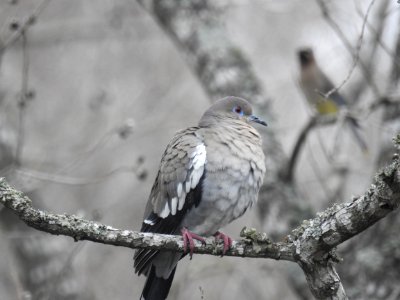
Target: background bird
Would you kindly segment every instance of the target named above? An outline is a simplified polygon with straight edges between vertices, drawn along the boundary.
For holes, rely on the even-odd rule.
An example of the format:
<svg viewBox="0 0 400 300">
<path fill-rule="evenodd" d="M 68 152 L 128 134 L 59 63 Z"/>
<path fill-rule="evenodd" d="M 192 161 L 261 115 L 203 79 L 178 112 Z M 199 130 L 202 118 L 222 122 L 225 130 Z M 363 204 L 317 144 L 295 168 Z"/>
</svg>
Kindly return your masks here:
<svg viewBox="0 0 400 300">
<path fill-rule="evenodd" d="M 203 240 L 201 236 L 213 235 L 224 241 L 224 254 L 231 245 L 231 239 L 218 230 L 243 214 L 257 200 L 258 194 L 265 172 L 265 162 L 259 132 L 252 126 L 256 123 L 266 125 L 266 123 L 253 115 L 251 106 L 246 100 L 235 97 L 228 97 L 217 101 L 204 113 L 197 126 L 177 132 L 167 147 L 162 157 L 159 170 L 150 194 L 145 212 L 141 231 L 169 234 L 182 234 L 185 246 L 189 245 L 191 256 L 193 252 L 193 239 Z M 135 270 L 139 275 L 144 273 L 147 277 L 141 298 L 147 300 L 166 299 L 170 289 L 178 261 L 186 254 L 142 249 L 135 252 Z"/>
<path fill-rule="evenodd" d="M 298 51 L 298 57 L 300 64 L 301 71 L 300 74 L 300 86 L 308 102 L 320 115 L 333 114 L 337 114 L 341 108 L 347 107 L 347 102 L 336 89 L 328 98 L 323 97 L 325 95 L 334 89 L 334 86 L 327 76 L 323 73 L 316 62 L 313 52 L 311 48 L 303 48 Z M 359 123 L 354 117 L 346 116 L 348 123 L 358 145 L 359 145 L 363 152 L 368 152 L 368 147 L 364 139 L 361 135 Z"/>
</svg>

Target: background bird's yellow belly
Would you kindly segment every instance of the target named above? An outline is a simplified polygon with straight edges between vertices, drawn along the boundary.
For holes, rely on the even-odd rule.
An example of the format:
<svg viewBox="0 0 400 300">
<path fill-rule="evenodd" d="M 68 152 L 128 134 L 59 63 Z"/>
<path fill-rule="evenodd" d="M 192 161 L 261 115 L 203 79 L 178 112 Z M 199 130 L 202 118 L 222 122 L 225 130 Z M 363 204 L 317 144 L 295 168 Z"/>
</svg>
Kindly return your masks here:
<svg viewBox="0 0 400 300">
<path fill-rule="evenodd" d="M 331 100 L 321 100 L 323 101 L 319 101 L 316 105 L 316 108 L 319 114 L 334 114 L 338 112 L 338 108 L 336 104 Z"/>
</svg>

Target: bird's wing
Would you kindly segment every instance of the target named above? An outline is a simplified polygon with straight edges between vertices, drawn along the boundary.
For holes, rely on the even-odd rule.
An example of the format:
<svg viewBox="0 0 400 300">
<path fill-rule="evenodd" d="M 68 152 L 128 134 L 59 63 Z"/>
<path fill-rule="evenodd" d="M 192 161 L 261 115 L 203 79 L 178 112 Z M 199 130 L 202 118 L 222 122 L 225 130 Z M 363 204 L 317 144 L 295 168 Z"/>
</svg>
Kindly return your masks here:
<svg viewBox="0 0 400 300">
<path fill-rule="evenodd" d="M 203 175 L 206 162 L 206 148 L 201 137 L 197 132 L 198 127 L 192 127 L 181 131 L 176 134 L 165 151 L 162 158 L 159 172 L 151 192 L 145 218 L 145 223 L 151 211 L 159 217 L 164 219 L 170 215 L 176 215 L 184 206 L 187 194 L 196 187 Z"/>
<path fill-rule="evenodd" d="M 202 192 L 202 181 L 204 177 L 204 173 L 206 161 L 206 149 L 201 136 L 197 133 L 198 127 L 192 127 L 178 132 L 168 146 L 163 155 L 159 171 L 151 191 L 146 210 L 141 230 L 143 232 L 152 232 L 168 234 L 174 234 L 180 229 L 180 225 L 188 209 L 198 205 L 200 201 Z M 146 273 L 150 265 L 153 258 L 159 251 L 140 249 L 135 254 L 135 268 L 138 273 Z"/>
<path fill-rule="evenodd" d="M 321 92 L 325 94 L 329 92 L 335 88 L 335 87 L 328 77 L 320 70 L 318 70 L 319 77 L 321 89 L 320 92 Z M 329 98 L 338 106 L 342 106 L 346 105 L 346 101 L 337 90 L 331 94 Z"/>
</svg>

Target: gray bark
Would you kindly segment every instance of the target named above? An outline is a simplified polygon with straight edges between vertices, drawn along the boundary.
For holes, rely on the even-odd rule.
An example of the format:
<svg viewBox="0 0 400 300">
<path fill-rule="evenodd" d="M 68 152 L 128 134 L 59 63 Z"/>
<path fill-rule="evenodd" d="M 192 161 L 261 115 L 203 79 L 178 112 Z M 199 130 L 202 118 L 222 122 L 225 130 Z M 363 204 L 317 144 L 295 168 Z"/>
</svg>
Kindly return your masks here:
<svg viewBox="0 0 400 300">
<path fill-rule="evenodd" d="M 355 198 L 350 202 L 334 205 L 310 220 L 306 220 L 297 228 L 284 238 L 283 242 L 273 243 L 267 238 L 266 234 L 258 233 L 252 229 L 243 229 L 241 235 L 244 239 L 240 241 L 235 241 L 226 255 L 231 256 L 259 258 L 270 258 L 297 262 L 304 271 L 310 288 L 314 296 L 318 299 L 348 299 L 334 265 L 338 260 L 335 254 L 335 248 L 345 241 L 360 233 L 386 216 L 400 205 L 400 162 L 398 158 L 376 175 L 375 181 L 363 195 Z M 86 240 L 111 245 L 133 248 L 144 248 L 183 252 L 182 237 L 147 233 L 143 233 L 118 229 L 106 225 L 83 219 L 73 215 L 49 213 L 33 208 L 31 200 L 7 184 L 5 179 L 0 179 L 0 202 L 15 213 L 26 224 L 39 230 L 53 234 L 73 237 L 75 241 Z M 216 255 L 221 255 L 222 245 L 215 243 L 214 238 L 207 238 L 205 246 L 197 242 L 194 253 Z"/>
</svg>

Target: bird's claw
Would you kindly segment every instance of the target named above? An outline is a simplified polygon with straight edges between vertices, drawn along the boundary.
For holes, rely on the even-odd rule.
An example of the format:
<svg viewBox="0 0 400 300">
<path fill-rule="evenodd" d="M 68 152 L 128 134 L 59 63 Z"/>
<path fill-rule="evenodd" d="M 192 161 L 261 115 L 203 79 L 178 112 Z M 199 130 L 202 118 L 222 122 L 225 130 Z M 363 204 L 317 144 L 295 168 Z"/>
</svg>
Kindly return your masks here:
<svg viewBox="0 0 400 300">
<path fill-rule="evenodd" d="M 217 231 L 214 235 L 215 238 L 218 239 L 222 240 L 224 245 L 223 249 L 222 256 L 226 254 L 227 251 L 231 248 L 232 244 L 232 239 L 227 235 L 221 232 Z"/>
<path fill-rule="evenodd" d="M 202 237 L 196 234 L 189 231 L 188 229 L 184 228 L 181 231 L 182 237 L 183 239 L 184 253 L 187 253 L 187 245 L 189 245 L 190 253 L 189 251 L 190 259 L 192 259 L 194 248 L 195 247 L 194 243 L 194 239 L 199 241 L 205 244 L 205 239 Z"/>
</svg>

